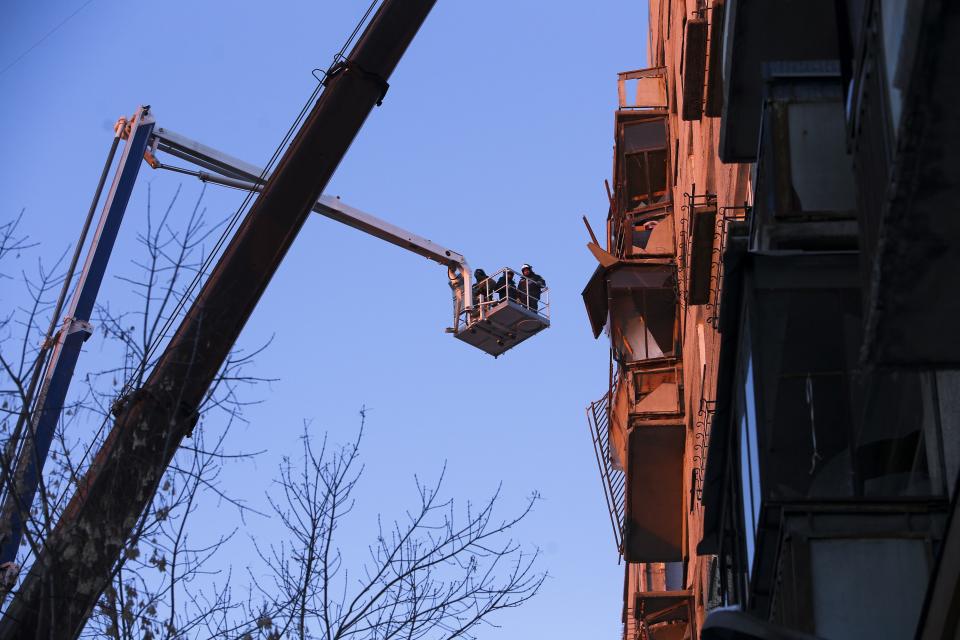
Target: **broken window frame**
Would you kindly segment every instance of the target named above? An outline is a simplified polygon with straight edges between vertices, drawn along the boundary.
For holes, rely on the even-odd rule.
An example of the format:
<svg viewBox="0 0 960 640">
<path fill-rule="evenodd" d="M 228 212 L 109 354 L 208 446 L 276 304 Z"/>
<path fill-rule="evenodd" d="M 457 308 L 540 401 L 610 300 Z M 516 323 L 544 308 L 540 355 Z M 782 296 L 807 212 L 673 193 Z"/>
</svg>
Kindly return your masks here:
<svg viewBox="0 0 960 640">
<path fill-rule="evenodd" d="M 618 206 L 621 216 L 633 213 L 639 213 L 651 208 L 668 206 L 672 201 L 672 186 L 669 178 L 671 174 L 671 161 L 669 151 L 669 124 L 666 116 L 657 114 L 645 114 L 641 117 L 631 114 L 619 118 L 617 123 L 616 180 L 618 199 Z M 664 133 L 662 146 L 644 145 L 627 150 L 626 141 L 628 127 L 644 125 L 658 121 L 662 124 Z M 629 181 L 630 159 L 643 156 L 642 169 L 646 192 L 636 196 L 637 204 L 631 202 L 631 185 Z M 657 180 L 656 185 L 662 184 L 662 189 L 654 190 L 654 176 L 660 176 L 652 172 L 652 167 L 661 163 L 659 159 L 651 162 L 656 154 L 662 154 L 662 180 Z"/>
</svg>

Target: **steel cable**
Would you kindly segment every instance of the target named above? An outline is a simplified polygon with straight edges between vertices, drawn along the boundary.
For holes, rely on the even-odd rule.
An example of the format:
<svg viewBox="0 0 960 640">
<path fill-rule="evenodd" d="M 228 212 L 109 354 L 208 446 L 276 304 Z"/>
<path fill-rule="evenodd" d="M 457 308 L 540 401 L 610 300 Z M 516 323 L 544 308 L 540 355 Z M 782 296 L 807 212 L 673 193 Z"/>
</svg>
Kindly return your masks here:
<svg viewBox="0 0 960 640">
<path fill-rule="evenodd" d="M 219 256 L 221 250 L 234 231 L 244 212 L 257 193 L 251 190 L 246 196 L 232 217 L 210 252 L 179 299 L 177 304 L 159 331 L 154 335 L 151 343 L 147 345 L 141 362 L 137 369 L 121 390 L 120 397 L 131 391 L 133 380 L 140 380 L 163 339 L 193 295 L 210 266 Z M 301 110 L 277 147 L 258 178 L 258 182 L 264 183 L 290 140 L 299 128 L 313 103 L 318 97 L 324 86 L 324 80 L 318 79 L 318 83 L 304 104 Z M 365 12 L 334 58 L 328 70 L 323 74 L 325 79 L 331 69 L 343 59 L 346 52 L 369 19 L 374 10 L 381 0 L 372 0 Z"/>
</svg>

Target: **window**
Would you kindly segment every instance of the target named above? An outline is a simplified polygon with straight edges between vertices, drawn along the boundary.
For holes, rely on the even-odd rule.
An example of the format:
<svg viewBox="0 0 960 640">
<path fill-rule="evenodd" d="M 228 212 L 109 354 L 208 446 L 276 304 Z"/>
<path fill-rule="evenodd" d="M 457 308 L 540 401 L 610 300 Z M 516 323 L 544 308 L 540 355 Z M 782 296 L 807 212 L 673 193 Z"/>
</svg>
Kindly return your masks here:
<svg viewBox="0 0 960 640">
<path fill-rule="evenodd" d="M 857 361 L 860 332 L 860 299 L 857 289 L 761 289 L 751 292 L 756 300 L 756 321 L 750 323 L 756 356 L 757 379 L 762 381 L 756 399 L 762 411 L 753 415 L 764 457 L 763 472 L 764 499 L 784 500 L 845 497 L 853 494 L 850 441 L 853 428 L 852 396 L 855 392 L 852 369 Z"/>
<path fill-rule="evenodd" d="M 627 212 L 670 201 L 667 184 L 668 162 L 665 119 L 661 118 L 628 123 L 622 126 L 619 152 L 621 163 L 620 174 L 623 210 Z"/>
<path fill-rule="evenodd" d="M 809 547 L 815 633 L 820 637 L 865 640 L 876 638 L 906 638 L 913 637 L 928 580 L 928 552 L 925 540 L 916 538 L 832 539 L 811 539 Z"/>
<path fill-rule="evenodd" d="M 753 364 L 748 353 L 746 360 L 746 370 L 742 383 L 738 400 L 739 428 L 739 457 L 743 518 L 745 535 L 744 540 L 746 556 L 746 569 L 748 573 L 752 570 L 762 498 L 761 494 L 757 437 L 757 428 L 754 391 Z"/>
<path fill-rule="evenodd" d="M 867 378 L 870 392 L 866 400 L 865 418 L 859 423 L 854 441 L 855 492 L 859 495 L 875 497 L 912 496 L 943 496 L 945 491 L 938 396 L 935 377 L 927 373 L 894 371 L 890 372 L 874 372 Z"/>
<path fill-rule="evenodd" d="M 881 13 L 887 90 L 894 137 L 897 134 L 902 106 L 901 87 L 897 81 L 899 64 L 907 17 L 908 0 L 884 0 L 880 3 Z"/>
</svg>

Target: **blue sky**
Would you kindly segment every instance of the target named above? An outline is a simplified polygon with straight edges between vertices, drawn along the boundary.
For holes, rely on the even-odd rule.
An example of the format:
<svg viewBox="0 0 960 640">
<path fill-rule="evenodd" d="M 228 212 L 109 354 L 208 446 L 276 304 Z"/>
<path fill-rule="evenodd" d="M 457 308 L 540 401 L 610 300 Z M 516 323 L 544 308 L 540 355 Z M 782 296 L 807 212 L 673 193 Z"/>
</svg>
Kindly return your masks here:
<svg viewBox="0 0 960 640">
<path fill-rule="evenodd" d="M 336 440 L 352 437 L 361 405 L 371 409 L 363 451 L 365 507 L 358 514 L 358 536 L 376 511 L 389 518 L 414 497 L 413 473 L 432 478 L 447 464 L 447 492 L 457 497 L 481 499 L 503 481 L 507 510 L 535 489 L 545 498 L 517 536 L 542 548 L 550 578 L 535 601 L 496 620 L 503 628 L 481 630 L 480 638 L 612 638 L 619 634 L 622 582 L 583 409 L 606 390 L 607 346 L 592 339 L 579 293 L 595 265 L 580 216 L 586 213 L 600 233 L 607 206 L 603 182 L 610 172 L 617 71 L 646 66 L 646 2 L 551 3 L 523 1 L 440 1 L 398 68 L 383 106 L 373 112 L 326 192 L 455 250 L 486 271 L 530 261 L 551 287 L 553 327 L 496 361 L 442 333 L 452 313 L 444 268 L 318 216 L 309 220 L 251 319 L 239 344 L 252 347 L 273 336 L 273 344 L 258 360 L 258 372 L 279 380 L 254 392 L 261 403 L 248 409 L 249 424 L 234 432 L 236 449 L 268 449 L 253 467 L 234 472 L 253 500 L 260 502 L 280 455 L 294 454 L 304 418 Z M 112 136 L 112 123 L 142 103 L 151 104 L 159 124 L 258 165 L 265 163 L 313 87 L 312 68 L 325 68 L 364 9 L 366 2 L 310 3 L 301 1 L 120 3 L 114 0 L 7 2 L 0 40 L 1 70 L 81 6 L 81 11 L 0 76 L 1 218 L 26 208 L 25 228 L 49 256 L 67 249 L 78 233 Z M 199 182 L 143 167 L 100 300 L 125 300 L 126 288 L 118 279 L 136 254 L 135 233 L 142 228 L 147 183 L 158 205 L 182 184 L 181 211 L 199 195 Z M 211 219 L 229 214 L 241 200 L 236 192 L 209 187 L 205 200 Z M 10 281 L 0 281 L 0 305 L 11 305 L 16 294 Z M 96 337 L 89 344 L 80 367 L 97 365 Z M 248 522 L 249 535 L 267 535 L 271 524 Z M 494 400 L 481 412 L 474 399 L 479 392 Z M 203 526 L 216 527 L 217 518 L 209 514 Z"/>
</svg>

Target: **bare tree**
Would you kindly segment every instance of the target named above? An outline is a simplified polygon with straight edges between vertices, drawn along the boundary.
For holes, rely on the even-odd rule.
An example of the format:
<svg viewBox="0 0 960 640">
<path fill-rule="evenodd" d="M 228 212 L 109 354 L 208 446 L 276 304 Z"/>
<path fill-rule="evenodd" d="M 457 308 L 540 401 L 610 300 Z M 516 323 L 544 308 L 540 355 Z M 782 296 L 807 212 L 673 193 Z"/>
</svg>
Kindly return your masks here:
<svg viewBox="0 0 960 640">
<path fill-rule="evenodd" d="M 114 638 L 180 637 L 231 605 L 225 591 L 198 599 L 193 585 L 201 577 L 217 572 L 213 557 L 236 532 L 198 534 L 190 529 L 191 517 L 203 500 L 215 500 L 233 505 L 242 519 L 254 510 L 219 481 L 225 464 L 250 458 L 257 452 L 227 452 L 226 441 L 232 426 L 243 419 L 243 388 L 260 381 L 244 373 L 260 350 L 248 353 L 234 351 L 207 395 L 198 424 L 189 443 L 180 448 L 150 507 L 142 514 L 120 562 L 114 567 L 113 581 L 87 625 L 87 635 Z M 202 190 L 184 221 L 173 215 L 180 193 L 179 188 L 159 215 L 154 212 L 152 195 L 148 189 L 146 229 L 137 236 L 141 251 L 121 280 L 129 285 L 138 300 L 131 311 L 115 311 L 109 304 L 99 305 L 94 322 L 100 332 L 106 359 L 119 363 L 76 378 L 61 415 L 36 503 L 26 518 L 24 545 L 18 563 L 23 566 L 31 564 L 104 439 L 114 403 L 141 382 L 166 337 L 163 331 L 185 293 L 185 286 L 204 259 L 211 234 L 219 227 L 206 222 Z M 27 383 L 36 369 L 46 366 L 46 351 L 42 347 L 54 295 L 64 279 L 62 258 L 49 268 L 38 259 L 35 270 L 20 270 L 24 301 L 0 320 L 0 389 L 3 410 L 0 427 L 7 455 L 3 457 L 4 490 L 10 490 L 10 464 L 30 430 L 14 430 L 33 409 Z M 36 245 L 18 231 L 20 218 L 0 226 L 0 262 Z M 2 277 L 14 278 L 1 268 Z"/>
<path fill-rule="evenodd" d="M 281 465 L 277 491 L 268 498 L 271 508 L 288 533 L 288 539 L 279 545 L 257 546 L 258 555 L 271 572 L 271 585 L 258 587 L 264 603 L 256 613 L 254 629 L 245 629 L 245 637 L 346 639 L 433 639 L 472 638 L 477 625 L 492 624 L 492 613 L 521 605 L 536 594 L 546 576 L 535 569 L 539 551 L 526 552 L 509 536 L 510 530 L 530 513 L 539 496 L 531 495 L 519 513 L 501 519 L 495 515 L 500 489 L 478 506 L 468 503 L 458 510 L 453 500 L 440 497 L 444 474 L 429 486 L 414 478 L 419 503 L 401 519 L 386 526 L 378 519 L 378 530 L 369 547 L 367 560 L 352 575 L 338 543 L 338 533 L 355 506 L 355 489 L 364 469 L 358 460 L 366 413 L 361 409 L 361 426 L 353 443 L 336 448 L 324 437 L 317 451 L 306 426 L 302 438 L 302 452 L 298 462 L 286 457 Z"/>
<path fill-rule="evenodd" d="M 478 624 L 492 624 L 496 611 L 521 605 L 536 594 L 545 577 L 536 568 L 537 550 L 526 551 L 509 537 L 510 530 L 530 513 L 538 498 L 533 494 L 519 513 L 503 520 L 494 515 L 500 491 L 478 506 L 468 503 L 458 510 L 453 500 L 440 498 L 444 473 L 428 486 L 415 479 L 417 506 L 389 526 L 378 524 L 367 558 L 354 564 L 342 555 L 338 534 L 351 515 L 362 470 L 358 457 L 365 417 L 353 443 L 333 447 L 325 438 L 316 448 L 305 428 L 300 459 L 284 458 L 262 513 L 240 490 L 221 481 L 226 467 L 261 453 L 229 450 L 230 429 L 242 421 L 251 386 L 265 379 L 249 374 L 261 349 L 233 352 L 208 393 L 192 436 L 177 452 L 112 571 L 111 583 L 92 613 L 82 635 L 120 639 L 187 638 L 404 638 L 472 638 Z M 28 515 L 19 565 L 31 565 L 109 431 L 113 409 L 142 384 L 190 293 L 187 286 L 197 273 L 220 226 L 206 222 L 202 190 L 185 215 L 177 215 L 179 188 L 165 208 L 155 213 L 150 189 L 138 256 L 120 278 L 134 294 L 134 304 L 101 303 L 93 320 L 102 341 L 100 365 L 75 381 L 59 421 L 36 502 Z M 24 302 L 0 318 L 0 433 L 7 456 L 0 457 L 0 476 L 8 491 L 11 461 L 30 430 L 16 431 L 34 409 L 28 386 L 33 373 L 47 365 L 44 342 L 56 292 L 65 278 L 62 257 L 48 268 L 39 259 L 32 270 L 20 269 Z M 235 575 L 226 548 L 245 542 L 236 535 L 246 519 L 272 517 L 282 523 L 288 539 L 275 545 L 251 538 L 252 555 L 245 574 Z M 15 278 L 4 260 L 36 246 L 18 230 L 18 219 L 0 227 L 0 278 Z M 197 511 L 212 503 L 232 505 L 236 519 L 232 525 L 213 530 L 195 527 Z"/>
</svg>

